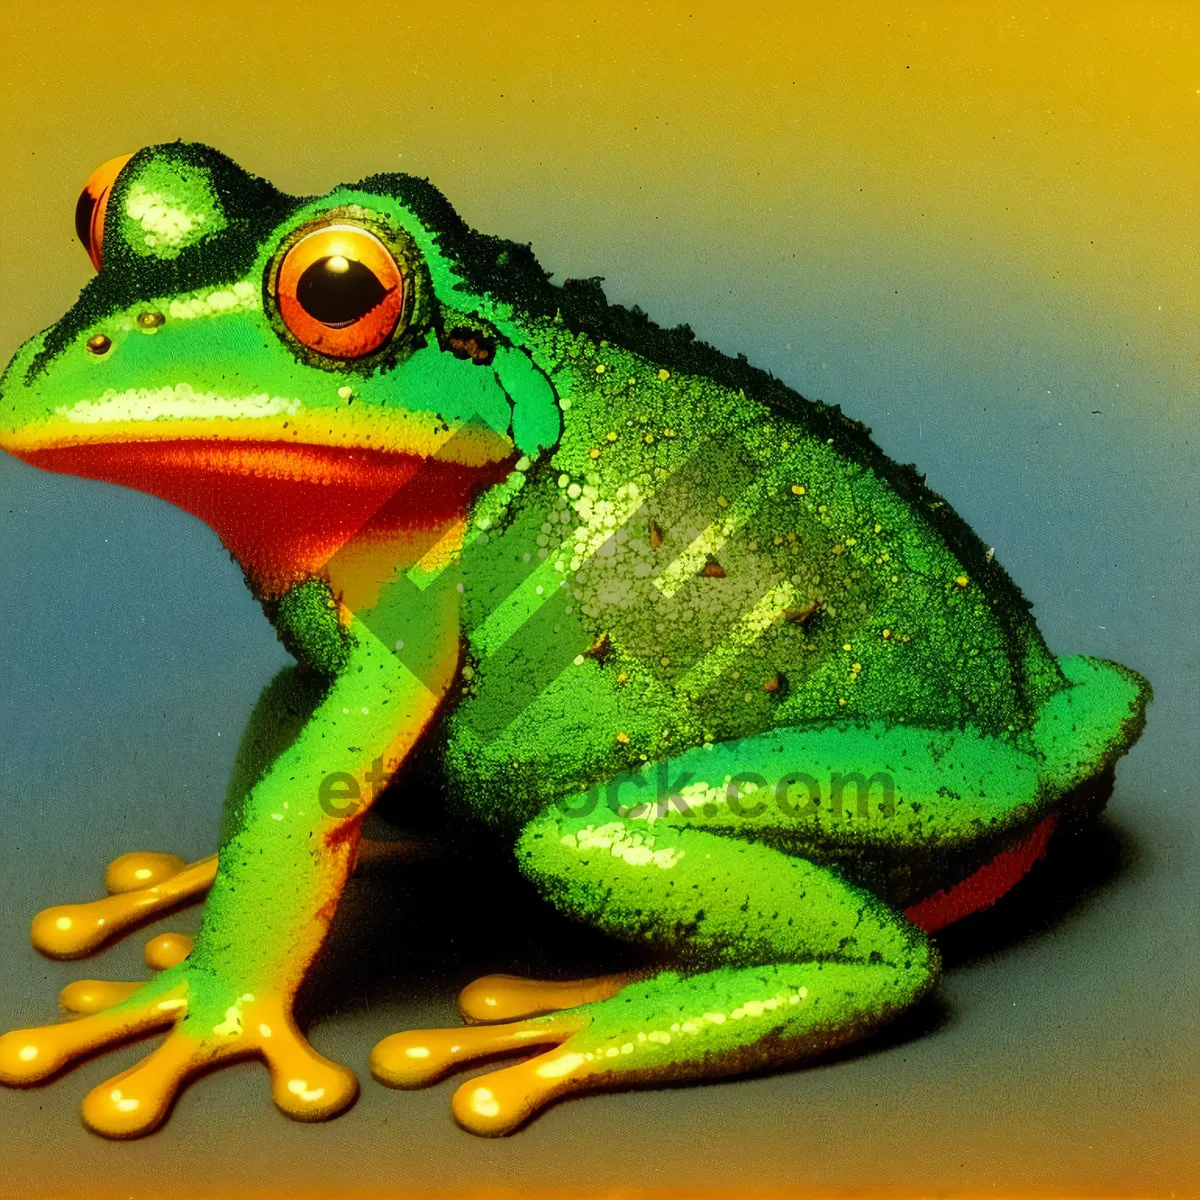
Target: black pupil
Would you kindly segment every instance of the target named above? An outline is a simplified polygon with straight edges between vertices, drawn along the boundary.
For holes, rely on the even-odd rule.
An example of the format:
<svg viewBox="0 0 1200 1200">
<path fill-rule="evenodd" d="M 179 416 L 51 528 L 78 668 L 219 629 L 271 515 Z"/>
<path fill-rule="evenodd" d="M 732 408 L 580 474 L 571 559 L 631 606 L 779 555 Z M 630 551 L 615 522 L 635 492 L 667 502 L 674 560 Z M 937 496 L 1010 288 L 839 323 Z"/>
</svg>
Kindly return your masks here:
<svg viewBox="0 0 1200 1200">
<path fill-rule="evenodd" d="M 91 250 L 91 222 L 96 200 L 85 187 L 78 200 L 75 213 L 75 227 L 77 235 L 84 247 L 90 254 Z"/>
<path fill-rule="evenodd" d="M 305 311 L 317 320 L 332 327 L 343 327 L 356 322 L 377 306 L 387 296 L 387 291 L 373 272 L 360 262 L 335 255 L 325 257 L 313 263 L 302 274 L 296 287 L 296 298 Z"/>
</svg>

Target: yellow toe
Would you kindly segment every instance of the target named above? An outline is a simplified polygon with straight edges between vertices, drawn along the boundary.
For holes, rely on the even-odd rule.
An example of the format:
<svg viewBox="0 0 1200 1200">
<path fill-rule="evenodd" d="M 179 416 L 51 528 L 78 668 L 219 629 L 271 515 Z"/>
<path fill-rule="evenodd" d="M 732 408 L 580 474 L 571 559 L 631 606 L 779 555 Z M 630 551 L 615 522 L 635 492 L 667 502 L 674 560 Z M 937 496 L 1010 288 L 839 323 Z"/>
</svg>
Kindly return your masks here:
<svg viewBox="0 0 1200 1200">
<path fill-rule="evenodd" d="M 79 980 L 65 986 L 59 994 L 59 1005 L 64 1012 L 70 1014 L 92 1014 L 100 1012 L 126 999 L 137 991 L 143 985 L 136 982 L 125 982 L 90 980 Z"/>
<path fill-rule="evenodd" d="M 108 893 L 117 894 L 156 885 L 183 871 L 187 864 L 183 859 L 175 855 L 152 852 L 132 852 L 119 857 L 110 863 L 105 873 L 105 886 Z"/>
<path fill-rule="evenodd" d="M 187 935 L 175 933 L 165 933 L 150 940 L 146 945 L 144 953 L 145 963 L 153 970 L 166 970 L 183 962 L 194 947 L 194 939 Z"/>
</svg>

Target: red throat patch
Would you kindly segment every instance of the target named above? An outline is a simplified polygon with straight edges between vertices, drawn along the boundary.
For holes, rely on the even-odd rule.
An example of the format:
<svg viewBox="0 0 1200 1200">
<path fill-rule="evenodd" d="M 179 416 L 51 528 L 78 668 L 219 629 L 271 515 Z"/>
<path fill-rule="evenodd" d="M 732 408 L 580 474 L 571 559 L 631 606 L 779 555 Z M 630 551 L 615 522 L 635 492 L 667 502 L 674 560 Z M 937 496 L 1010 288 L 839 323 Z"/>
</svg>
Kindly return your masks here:
<svg viewBox="0 0 1200 1200">
<path fill-rule="evenodd" d="M 20 457 L 43 469 L 127 486 L 171 502 L 210 525 L 264 596 L 280 595 L 297 580 L 311 576 L 363 529 L 376 537 L 438 527 L 464 513 L 476 492 L 507 475 L 508 462 L 481 468 L 401 453 L 263 441 L 222 442 L 200 439 L 93 444 L 26 451 Z"/>
</svg>

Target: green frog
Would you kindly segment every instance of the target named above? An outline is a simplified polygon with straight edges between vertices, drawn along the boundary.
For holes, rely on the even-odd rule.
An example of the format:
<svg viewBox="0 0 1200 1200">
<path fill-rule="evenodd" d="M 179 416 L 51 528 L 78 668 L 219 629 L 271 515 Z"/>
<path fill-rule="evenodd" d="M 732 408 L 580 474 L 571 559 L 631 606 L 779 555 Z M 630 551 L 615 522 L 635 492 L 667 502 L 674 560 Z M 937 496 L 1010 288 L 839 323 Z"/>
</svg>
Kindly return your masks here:
<svg viewBox="0 0 1200 1200">
<path fill-rule="evenodd" d="M 106 897 L 48 908 L 33 919 L 33 944 L 51 956 L 80 957 L 148 918 L 204 897 L 197 938 L 164 933 L 147 945 L 148 981 L 71 983 L 60 1000 L 75 1019 L 0 1037 L 0 1081 L 25 1086 L 130 1036 L 165 1031 L 153 1053 L 85 1098 L 83 1119 L 98 1134 L 130 1138 L 155 1128 L 188 1078 L 216 1063 L 253 1057 L 269 1067 L 275 1104 L 295 1119 L 328 1119 L 355 1100 L 355 1074 L 314 1052 L 293 1018 L 292 1003 L 363 849 L 362 817 L 389 779 L 401 805 L 438 801 L 499 840 L 550 906 L 642 950 L 647 967 L 578 981 L 486 976 L 461 993 L 462 1027 L 395 1032 L 373 1050 L 370 1071 L 391 1087 L 421 1087 L 482 1056 L 520 1059 L 461 1084 L 451 1100 L 455 1119 L 475 1134 L 508 1134 L 562 1093 L 721 1076 L 794 1063 L 868 1036 L 928 994 L 939 978 L 936 930 L 994 903 L 1042 856 L 1055 829 L 1097 810 L 1117 760 L 1141 733 L 1150 687 L 1133 669 L 1093 658 L 1050 653 L 1019 590 L 990 550 L 912 468 L 889 461 L 858 422 L 693 337 L 606 301 L 599 279 L 552 283 L 528 247 L 474 232 L 426 180 L 386 173 L 314 198 L 289 197 L 206 146 L 175 142 L 112 160 L 90 178 L 75 213 L 78 233 L 98 272 L 63 319 L 19 348 L 0 382 L 0 446 L 33 466 L 140 489 L 182 507 L 215 529 L 295 662 L 267 685 L 240 744 L 214 856 L 191 864 L 166 853 L 132 852 L 109 865 Z"/>
</svg>

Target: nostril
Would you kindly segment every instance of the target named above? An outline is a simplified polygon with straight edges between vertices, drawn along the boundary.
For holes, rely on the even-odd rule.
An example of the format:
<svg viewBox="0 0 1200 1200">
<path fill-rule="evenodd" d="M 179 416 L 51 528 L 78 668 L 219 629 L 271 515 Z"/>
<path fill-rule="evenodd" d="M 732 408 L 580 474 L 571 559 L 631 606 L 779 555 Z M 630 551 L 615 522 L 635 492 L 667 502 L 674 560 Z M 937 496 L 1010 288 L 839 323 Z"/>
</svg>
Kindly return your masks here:
<svg viewBox="0 0 1200 1200">
<path fill-rule="evenodd" d="M 96 334 L 88 339 L 86 343 L 86 348 L 91 354 L 99 356 L 106 354 L 111 347 L 112 343 L 110 338 L 102 334 Z"/>
</svg>

